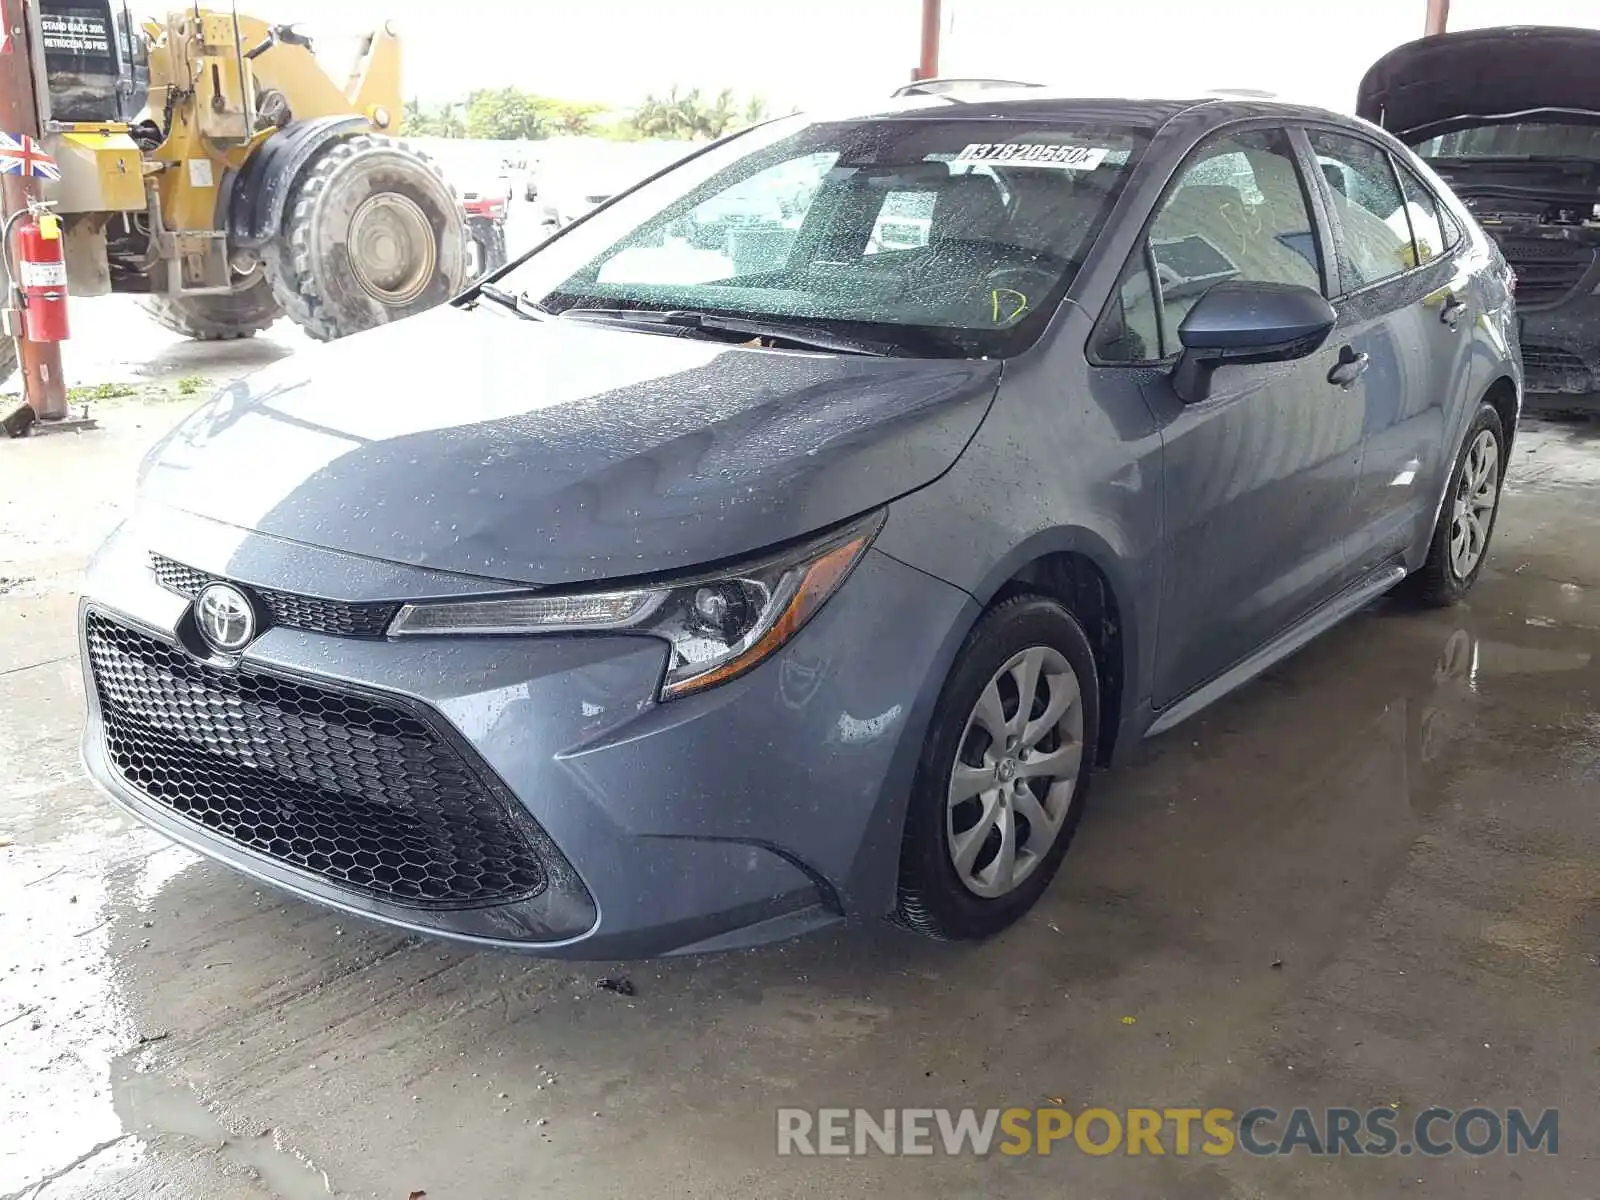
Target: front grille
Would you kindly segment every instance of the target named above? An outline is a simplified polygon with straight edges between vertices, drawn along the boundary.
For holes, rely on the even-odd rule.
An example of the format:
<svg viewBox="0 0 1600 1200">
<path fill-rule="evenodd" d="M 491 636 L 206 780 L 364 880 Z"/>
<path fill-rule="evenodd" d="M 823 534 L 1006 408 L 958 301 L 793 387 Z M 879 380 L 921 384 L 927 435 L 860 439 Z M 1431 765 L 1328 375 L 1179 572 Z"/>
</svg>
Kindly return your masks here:
<svg viewBox="0 0 1600 1200">
<path fill-rule="evenodd" d="M 1579 285 L 1594 262 L 1594 248 L 1562 240 L 1505 238 L 1502 242 L 1503 253 L 1516 272 L 1518 305 L 1524 307 L 1536 307 L 1558 303 Z"/>
<path fill-rule="evenodd" d="M 399 607 L 395 604 L 376 602 L 338 602 L 271 589 L 249 587 L 249 591 L 262 605 L 269 625 L 311 632 L 353 637 L 382 637 Z M 151 565 L 159 581 L 170 590 L 192 597 L 210 583 L 222 581 L 222 577 L 212 575 L 159 555 L 151 554 Z"/>
<path fill-rule="evenodd" d="M 460 753 L 421 716 L 388 703 L 292 680 L 252 668 L 227 669 L 202 663 L 166 643 L 92 612 L 86 618 L 87 647 L 111 766 L 131 788 L 190 821 L 270 857 L 363 893 L 407 905 L 462 907 L 517 900 L 538 894 L 546 885 L 545 866 L 522 832 L 523 819 L 493 795 Z"/>
</svg>

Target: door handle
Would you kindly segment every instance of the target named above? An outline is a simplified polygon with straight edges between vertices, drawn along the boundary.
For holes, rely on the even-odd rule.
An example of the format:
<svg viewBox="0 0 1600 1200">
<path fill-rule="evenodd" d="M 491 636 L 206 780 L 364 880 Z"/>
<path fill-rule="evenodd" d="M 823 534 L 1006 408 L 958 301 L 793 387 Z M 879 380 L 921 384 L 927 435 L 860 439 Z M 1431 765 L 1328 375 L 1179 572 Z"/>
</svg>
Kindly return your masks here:
<svg viewBox="0 0 1600 1200">
<path fill-rule="evenodd" d="M 1440 320 L 1452 329 L 1456 329 L 1467 310 L 1468 306 L 1465 302 L 1452 293 L 1445 301 L 1440 310 Z"/>
<path fill-rule="evenodd" d="M 1339 360 L 1327 376 L 1329 382 L 1346 389 L 1354 385 L 1367 370 L 1370 362 L 1369 355 L 1365 352 L 1356 352 L 1352 346 L 1346 345 L 1339 351 Z"/>
</svg>

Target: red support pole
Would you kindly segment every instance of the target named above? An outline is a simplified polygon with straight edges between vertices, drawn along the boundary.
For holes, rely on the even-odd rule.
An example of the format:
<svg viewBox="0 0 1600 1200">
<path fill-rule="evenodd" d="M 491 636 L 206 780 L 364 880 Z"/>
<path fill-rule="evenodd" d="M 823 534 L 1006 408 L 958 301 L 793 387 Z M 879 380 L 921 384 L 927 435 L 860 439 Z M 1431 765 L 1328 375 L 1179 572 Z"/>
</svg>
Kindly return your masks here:
<svg viewBox="0 0 1600 1200">
<path fill-rule="evenodd" d="M 921 42 L 919 64 L 912 76 L 913 80 L 937 78 L 939 71 L 941 0 L 922 0 Z"/>
<path fill-rule="evenodd" d="M 26 6 L 31 0 L 0 0 L 0 12 L 8 34 L 4 51 L 0 53 L 0 129 L 17 136 L 41 137 Z M 59 343 L 35 343 L 19 335 L 16 339 L 23 380 L 24 397 L 39 421 L 58 421 L 69 415 Z M 39 182 L 31 176 L 6 174 L 0 177 L 0 208 L 6 216 L 27 208 L 30 200 L 39 197 Z M 0 305 L 12 307 L 12 295 L 6 295 Z"/>
</svg>

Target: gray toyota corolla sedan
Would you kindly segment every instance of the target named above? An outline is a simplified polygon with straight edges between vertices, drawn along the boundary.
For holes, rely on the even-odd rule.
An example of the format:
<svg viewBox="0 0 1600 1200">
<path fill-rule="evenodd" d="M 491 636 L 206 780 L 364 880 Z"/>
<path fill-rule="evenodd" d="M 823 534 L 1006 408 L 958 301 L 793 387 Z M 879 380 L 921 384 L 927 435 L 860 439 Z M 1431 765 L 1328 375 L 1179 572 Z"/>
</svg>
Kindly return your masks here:
<svg viewBox="0 0 1600 1200">
<path fill-rule="evenodd" d="M 1055 875 L 1086 803 L 1091 770 L 1192 714 L 1402 581 L 1425 603 L 1456 600 L 1482 570 L 1521 400 L 1511 276 L 1497 249 L 1423 163 L 1377 128 L 1319 111 L 1257 102 L 1088 102 L 1025 89 L 910 100 L 864 116 L 783 119 L 717 143 L 608 203 L 451 307 L 299 355 L 229 387 L 160 442 L 143 466 L 139 505 L 94 562 L 81 609 L 89 772 L 120 804 L 179 841 L 292 892 L 412 929 L 547 955 L 615 956 L 742 947 L 856 916 L 958 939 L 994 934 L 1029 908 Z"/>
</svg>

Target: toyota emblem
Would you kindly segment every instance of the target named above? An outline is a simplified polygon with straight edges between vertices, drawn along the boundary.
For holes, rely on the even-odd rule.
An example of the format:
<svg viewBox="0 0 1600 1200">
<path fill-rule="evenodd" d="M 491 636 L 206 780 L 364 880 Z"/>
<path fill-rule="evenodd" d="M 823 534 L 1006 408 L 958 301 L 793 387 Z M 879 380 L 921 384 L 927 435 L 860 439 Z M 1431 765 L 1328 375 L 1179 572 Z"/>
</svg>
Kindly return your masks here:
<svg viewBox="0 0 1600 1200">
<path fill-rule="evenodd" d="M 238 653 L 256 636 L 256 615 L 251 603 L 240 590 L 226 583 L 212 583 L 200 591 L 195 606 L 196 624 L 203 638 L 212 648 L 225 653 Z"/>
</svg>

